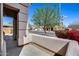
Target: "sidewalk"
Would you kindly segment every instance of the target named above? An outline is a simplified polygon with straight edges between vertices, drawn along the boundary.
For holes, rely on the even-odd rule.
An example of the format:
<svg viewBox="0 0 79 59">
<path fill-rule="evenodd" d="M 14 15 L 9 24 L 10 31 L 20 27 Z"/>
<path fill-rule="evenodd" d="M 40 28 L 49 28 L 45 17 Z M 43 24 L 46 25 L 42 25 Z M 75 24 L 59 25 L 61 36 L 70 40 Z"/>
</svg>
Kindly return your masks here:
<svg viewBox="0 0 79 59">
<path fill-rule="evenodd" d="M 28 44 L 24 46 L 19 56 L 52 56 L 56 54 L 54 53 L 53 53 L 37 45 L 33 44 Z"/>
</svg>

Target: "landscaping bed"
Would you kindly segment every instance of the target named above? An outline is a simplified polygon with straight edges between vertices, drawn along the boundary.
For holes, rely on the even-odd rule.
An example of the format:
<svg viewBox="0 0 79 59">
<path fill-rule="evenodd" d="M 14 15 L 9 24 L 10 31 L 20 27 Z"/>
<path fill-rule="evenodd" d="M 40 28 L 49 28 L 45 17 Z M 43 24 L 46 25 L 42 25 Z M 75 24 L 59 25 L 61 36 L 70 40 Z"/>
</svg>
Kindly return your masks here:
<svg viewBox="0 0 79 59">
<path fill-rule="evenodd" d="M 79 31 L 72 29 L 73 30 L 66 29 L 64 30 L 59 30 L 55 31 L 56 36 L 60 38 L 63 38 L 75 40 L 79 42 Z"/>
</svg>

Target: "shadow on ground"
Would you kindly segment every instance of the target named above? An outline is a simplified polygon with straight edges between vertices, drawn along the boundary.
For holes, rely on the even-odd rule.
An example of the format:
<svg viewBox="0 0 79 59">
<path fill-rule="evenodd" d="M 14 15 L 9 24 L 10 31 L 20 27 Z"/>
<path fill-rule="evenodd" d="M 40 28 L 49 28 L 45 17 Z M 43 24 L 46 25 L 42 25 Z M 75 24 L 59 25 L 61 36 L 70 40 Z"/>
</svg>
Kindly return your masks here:
<svg viewBox="0 0 79 59">
<path fill-rule="evenodd" d="M 22 49 L 22 47 L 18 47 L 17 44 L 17 40 L 13 40 L 13 37 L 8 35 L 7 34 L 4 38 L 6 42 L 7 55 L 8 56 L 19 56 L 20 53 Z"/>
</svg>

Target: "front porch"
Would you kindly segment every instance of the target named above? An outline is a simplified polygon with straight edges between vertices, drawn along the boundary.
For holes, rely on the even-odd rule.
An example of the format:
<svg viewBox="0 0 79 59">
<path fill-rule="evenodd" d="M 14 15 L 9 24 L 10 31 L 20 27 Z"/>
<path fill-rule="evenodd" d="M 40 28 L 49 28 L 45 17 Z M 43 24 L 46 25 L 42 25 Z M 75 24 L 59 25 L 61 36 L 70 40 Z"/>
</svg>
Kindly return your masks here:
<svg viewBox="0 0 79 59">
<path fill-rule="evenodd" d="M 2 55 L 17 56 L 79 56 L 79 49 L 78 51 L 79 47 L 78 42 L 76 41 L 71 40 L 67 39 L 64 39 L 50 36 L 40 35 L 32 33 L 29 33 L 28 31 L 28 27 L 27 29 L 28 25 L 28 20 L 27 22 L 28 17 L 26 16 L 28 16 L 28 12 L 25 11 L 28 9 L 28 4 L 24 5 L 25 4 L 5 4 L 9 6 L 9 8 L 16 10 L 20 9 L 19 10 L 16 18 L 19 20 L 15 22 L 17 22 L 17 25 L 15 25 L 17 29 L 16 28 L 16 33 L 15 35 L 17 39 L 17 44 L 16 46 L 16 42 L 10 40 L 5 42 L 4 38 L 3 37 L 3 25 L 1 20 L 1 33 L 2 45 L 1 43 L 2 47 L 1 46 L 2 50 L 1 52 L 3 53 Z M 6 47 L 12 47 L 7 49 L 9 50 L 7 51 Z M 19 46 L 23 46 L 21 47 L 17 47 L 17 45 Z M 7 43 L 9 44 L 6 44 Z"/>
</svg>

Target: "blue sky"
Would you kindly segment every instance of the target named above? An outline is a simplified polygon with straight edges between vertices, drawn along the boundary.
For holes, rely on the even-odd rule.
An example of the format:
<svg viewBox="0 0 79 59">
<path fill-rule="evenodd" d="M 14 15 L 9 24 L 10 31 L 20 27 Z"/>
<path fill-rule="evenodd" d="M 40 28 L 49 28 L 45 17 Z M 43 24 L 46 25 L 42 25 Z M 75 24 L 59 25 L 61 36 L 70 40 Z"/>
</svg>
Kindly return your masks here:
<svg viewBox="0 0 79 59">
<path fill-rule="evenodd" d="M 67 26 L 72 23 L 74 22 L 78 22 L 79 20 L 79 4 L 77 3 L 64 3 L 60 4 L 61 6 L 61 15 L 65 16 L 64 17 L 64 21 L 63 22 L 65 26 Z M 32 16 L 34 12 L 36 9 L 36 8 L 40 8 L 46 5 L 43 3 L 32 3 L 32 4 L 29 8 L 29 21 L 32 25 L 31 18 L 32 20 Z M 53 4 L 54 3 L 49 3 L 48 6 L 49 4 L 52 8 Z"/>
<path fill-rule="evenodd" d="M 66 26 L 69 24 L 76 22 L 79 22 L 79 4 L 61 4 L 61 14 L 65 16 L 64 19 L 64 21 L 63 21 Z"/>
<path fill-rule="evenodd" d="M 61 15 L 65 16 L 64 17 L 64 21 L 63 22 L 65 26 L 68 26 L 70 23 L 79 22 L 79 4 L 77 3 L 73 4 L 75 3 L 64 3 L 59 5 L 61 5 Z M 45 6 L 47 4 L 41 3 L 32 3 L 31 7 L 30 5 L 29 8 L 29 12 L 28 10 L 29 14 L 28 12 L 29 19 L 28 19 L 31 24 L 33 23 L 31 21 L 32 17 L 32 16 L 34 12 L 36 9 L 36 8 L 40 8 Z M 12 22 L 11 18 L 12 19 L 11 17 L 5 17 L 3 18 L 4 24 L 9 24 L 7 23 Z M 49 4 L 52 8 L 53 4 L 54 3 L 49 3 L 48 6 Z"/>
<path fill-rule="evenodd" d="M 12 22 L 13 22 L 13 18 L 12 17 L 4 16 L 3 19 L 3 25 L 6 25 Z"/>
</svg>

